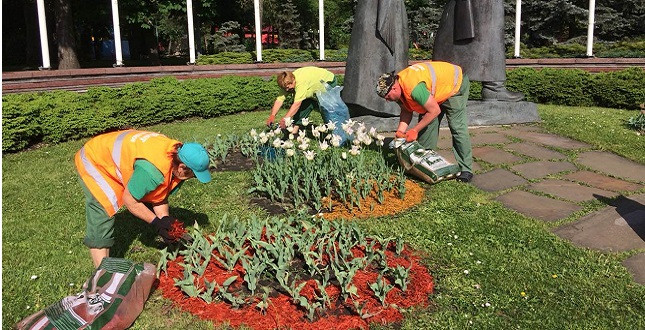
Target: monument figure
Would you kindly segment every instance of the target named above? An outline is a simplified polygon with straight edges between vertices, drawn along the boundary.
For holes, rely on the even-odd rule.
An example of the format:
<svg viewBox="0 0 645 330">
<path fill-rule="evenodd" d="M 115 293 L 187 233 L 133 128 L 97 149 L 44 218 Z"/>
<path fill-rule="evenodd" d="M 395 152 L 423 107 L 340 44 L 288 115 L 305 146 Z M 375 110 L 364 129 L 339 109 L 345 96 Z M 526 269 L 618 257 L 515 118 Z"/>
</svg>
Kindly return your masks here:
<svg viewBox="0 0 645 330">
<path fill-rule="evenodd" d="M 507 90 L 505 86 L 506 77 L 505 64 L 504 23 L 504 5 L 503 0 L 450 0 L 444 8 L 439 27 L 435 39 L 433 50 L 433 60 L 450 62 L 461 66 L 464 72 L 473 80 L 482 82 L 482 100 L 511 101 L 515 102 L 524 99 L 524 94 Z"/>
<path fill-rule="evenodd" d="M 400 71 L 408 66 L 409 39 L 408 28 L 408 22 L 404 0 L 359 0 L 357 5 L 354 24 L 352 29 L 342 94 L 342 99 L 348 106 L 352 117 L 361 116 L 362 120 L 368 117 L 375 119 L 382 117 L 390 117 L 395 119 L 399 116 L 400 108 L 396 103 L 388 103 L 374 92 L 374 85 L 383 72 Z"/>
</svg>

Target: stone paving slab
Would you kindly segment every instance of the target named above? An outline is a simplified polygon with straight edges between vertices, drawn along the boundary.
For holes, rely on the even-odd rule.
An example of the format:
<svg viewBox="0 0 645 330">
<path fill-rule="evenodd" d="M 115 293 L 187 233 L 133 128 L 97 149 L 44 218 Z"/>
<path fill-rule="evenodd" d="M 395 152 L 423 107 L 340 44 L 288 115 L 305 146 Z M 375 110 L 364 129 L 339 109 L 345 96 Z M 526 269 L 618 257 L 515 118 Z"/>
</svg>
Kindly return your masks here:
<svg viewBox="0 0 645 330">
<path fill-rule="evenodd" d="M 469 131 L 471 135 L 499 132 L 503 130 L 504 130 L 503 126 L 481 126 L 479 127 L 471 127 L 470 126 Z"/>
<path fill-rule="evenodd" d="M 583 186 L 577 183 L 562 180 L 552 179 L 548 179 L 540 182 L 531 184 L 528 188 L 529 189 L 538 191 L 575 202 L 580 202 L 594 200 L 597 198 L 593 195 L 599 195 L 607 198 L 611 198 L 617 196 L 617 193 L 590 187 Z"/>
<path fill-rule="evenodd" d="M 522 158 L 502 150 L 498 148 L 487 146 L 479 147 L 473 148 L 473 156 L 495 165 L 506 163 L 513 163 L 518 162 L 522 160 Z"/>
<path fill-rule="evenodd" d="M 565 155 L 559 152 L 531 143 L 523 142 L 505 145 L 504 148 L 514 151 L 521 154 L 541 160 L 557 160 L 566 159 Z"/>
<path fill-rule="evenodd" d="M 453 152 L 451 148 L 446 150 L 437 150 L 437 153 L 441 155 L 443 157 L 448 161 L 454 164 L 457 164 L 457 162 Z M 482 169 L 481 165 L 474 161 L 472 165 L 473 171 L 478 171 Z"/>
<path fill-rule="evenodd" d="M 505 144 L 513 142 L 506 136 L 500 133 L 483 133 L 481 134 L 476 134 L 471 137 L 471 142 L 472 146 L 475 146 L 491 144 Z"/>
<path fill-rule="evenodd" d="M 503 169 L 494 169 L 494 170 L 481 174 L 475 175 L 472 182 L 475 186 L 483 190 L 491 192 L 503 190 L 523 184 L 527 182 L 524 178 L 518 176 L 507 170 Z"/>
<path fill-rule="evenodd" d="M 580 246 L 603 251 L 625 251 L 645 248 L 645 193 L 635 196 L 621 197 L 603 209 L 583 217 L 577 222 L 560 227 L 554 230 L 555 234 Z"/>
<path fill-rule="evenodd" d="M 623 261 L 622 265 L 623 264 L 628 270 L 632 275 L 634 281 L 642 285 L 645 285 L 645 253 L 641 253 L 633 256 Z"/>
<path fill-rule="evenodd" d="M 597 171 L 609 174 L 616 177 L 628 179 L 640 182 L 645 182 L 645 166 L 632 161 L 609 152 L 593 151 L 588 151 L 578 155 L 578 161 L 588 167 Z"/>
<path fill-rule="evenodd" d="M 595 187 L 608 190 L 615 191 L 635 191 L 641 189 L 643 185 L 632 183 L 593 172 L 587 171 L 580 171 L 572 173 L 563 176 L 563 178 L 574 181 L 582 182 Z"/>
<path fill-rule="evenodd" d="M 520 173 L 524 177 L 528 179 L 536 179 L 544 177 L 548 175 L 566 171 L 578 170 L 573 163 L 562 161 L 553 162 L 545 161 L 537 161 L 513 166 L 512 169 Z"/>
<path fill-rule="evenodd" d="M 509 128 L 509 130 L 521 132 L 544 132 L 544 130 L 543 128 L 539 126 L 529 125 L 513 125 L 513 126 Z"/>
<path fill-rule="evenodd" d="M 523 140 L 554 147 L 569 150 L 585 148 L 591 148 L 588 144 L 578 141 L 564 137 L 552 134 L 536 132 L 526 131 L 509 130 L 503 132 L 504 134 L 519 138 Z"/>
<path fill-rule="evenodd" d="M 545 197 L 532 194 L 528 192 L 516 190 L 500 196 L 495 199 L 501 202 L 507 207 L 527 216 L 539 219 L 545 221 L 553 221 L 567 217 L 572 213 L 581 209 L 581 207 L 575 204 Z"/>
</svg>

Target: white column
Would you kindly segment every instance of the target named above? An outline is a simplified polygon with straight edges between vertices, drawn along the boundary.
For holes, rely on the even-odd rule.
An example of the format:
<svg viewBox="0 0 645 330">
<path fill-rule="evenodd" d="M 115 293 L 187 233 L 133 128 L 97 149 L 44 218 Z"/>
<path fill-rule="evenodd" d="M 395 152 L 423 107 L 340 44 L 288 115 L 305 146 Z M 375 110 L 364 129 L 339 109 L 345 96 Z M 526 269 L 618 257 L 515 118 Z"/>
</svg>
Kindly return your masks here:
<svg viewBox="0 0 645 330">
<path fill-rule="evenodd" d="M 254 0 L 254 12 L 255 24 L 256 46 L 256 62 L 262 62 L 262 30 L 261 26 L 260 7 L 259 0 Z"/>
<path fill-rule="evenodd" d="M 324 0 L 319 0 L 319 45 L 320 49 L 319 54 L 320 52 L 320 60 L 325 60 L 324 36 Z"/>
<path fill-rule="evenodd" d="M 521 0 L 516 0 L 516 5 L 515 26 L 515 36 L 514 53 L 514 57 L 519 58 L 520 56 L 520 36 L 521 14 Z"/>
<path fill-rule="evenodd" d="M 119 23 L 118 0 L 112 0 L 112 13 L 114 33 L 114 41 L 116 58 L 116 62 L 115 66 L 119 67 L 123 66 L 122 49 L 121 37 Z"/>
<path fill-rule="evenodd" d="M 49 54 L 48 39 L 45 13 L 44 0 L 37 0 L 37 10 L 39 22 L 40 40 L 42 57 L 43 61 L 43 65 L 40 69 L 45 69 L 47 70 L 51 68 Z"/>
<path fill-rule="evenodd" d="M 594 26 L 595 4 L 595 0 L 589 0 L 589 19 L 588 24 L 587 45 L 587 54 L 585 54 L 589 57 L 593 57 L 593 42 Z"/>
<path fill-rule="evenodd" d="M 195 44 L 194 32 L 193 15 L 193 11 L 192 0 L 187 0 L 187 10 L 188 32 L 189 55 L 189 65 L 195 65 L 195 48 L 194 44 Z"/>
</svg>

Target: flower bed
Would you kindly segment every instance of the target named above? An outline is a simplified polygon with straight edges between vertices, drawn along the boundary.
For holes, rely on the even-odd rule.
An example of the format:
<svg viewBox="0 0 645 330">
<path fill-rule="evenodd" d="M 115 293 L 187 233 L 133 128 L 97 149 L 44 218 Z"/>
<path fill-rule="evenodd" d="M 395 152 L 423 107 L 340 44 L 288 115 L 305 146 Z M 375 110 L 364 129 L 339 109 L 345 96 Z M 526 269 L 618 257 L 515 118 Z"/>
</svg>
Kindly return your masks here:
<svg viewBox="0 0 645 330">
<path fill-rule="evenodd" d="M 432 278 L 417 256 L 399 239 L 366 236 L 354 223 L 342 221 L 330 222 L 316 217 L 312 218 L 301 215 L 285 219 L 276 218 L 223 221 L 216 234 L 205 237 L 197 227 L 192 229 L 193 242 L 183 250 L 163 251 L 159 266 L 161 288 L 164 297 L 172 300 L 183 309 L 202 318 L 235 326 L 246 325 L 258 330 L 283 327 L 296 328 L 341 329 L 366 328 L 370 322 L 387 323 L 402 320 L 402 311 L 416 305 L 425 305 L 433 288 Z"/>
<path fill-rule="evenodd" d="M 384 136 L 378 134 L 374 128 L 368 129 L 362 124 L 350 120 L 337 126 L 333 123 L 311 126 L 305 118 L 302 127 L 297 133 L 287 119 L 288 126 L 284 131 L 278 128 L 265 131 L 259 133 L 254 130 L 248 135 L 240 137 L 218 137 L 207 146 L 214 166 L 223 166 L 231 150 L 239 150 L 241 154 L 254 158 L 256 166 L 252 172 L 253 184 L 249 192 L 268 199 L 272 202 L 284 205 L 290 205 L 293 210 L 305 208 L 311 213 L 325 212 L 327 218 L 389 215 L 419 203 L 423 195 L 421 188 L 407 180 L 402 169 L 395 169 L 386 163 L 383 154 Z M 415 192 L 411 199 L 405 198 L 409 186 L 414 188 Z"/>
</svg>

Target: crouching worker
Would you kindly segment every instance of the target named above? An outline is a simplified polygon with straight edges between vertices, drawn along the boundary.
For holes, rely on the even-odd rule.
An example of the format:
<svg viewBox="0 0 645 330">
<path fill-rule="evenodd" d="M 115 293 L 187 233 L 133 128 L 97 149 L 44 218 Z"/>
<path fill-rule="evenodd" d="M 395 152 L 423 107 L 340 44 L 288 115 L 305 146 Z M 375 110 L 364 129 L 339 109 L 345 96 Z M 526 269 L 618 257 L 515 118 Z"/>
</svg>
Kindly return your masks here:
<svg viewBox="0 0 645 330">
<path fill-rule="evenodd" d="M 114 243 L 114 216 L 123 204 L 135 216 L 155 227 L 158 234 L 167 242 L 172 240 L 168 233 L 174 220 L 169 213 L 168 196 L 178 188 L 187 179 L 195 177 L 204 184 L 211 180 L 209 169 L 209 157 L 204 147 L 196 143 L 182 143 L 158 133 L 131 130 L 102 134 L 91 139 L 75 154 L 75 163 L 86 198 L 86 235 L 83 243 L 89 247 L 94 266 L 98 267 L 102 259 L 109 256 L 109 252 Z M 153 208 L 149 208 L 144 203 L 149 203 Z"/>
<path fill-rule="evenodd" d="M 325 87 L 321 81 L 327 82 L 332 87 L 337 86 L 337 80 L 334 74 L 328 70 L 311 66 L 296 69 L 292 72 L 282 72 L 277 75 L 277 82 L 281 90 L 280 95 L 276 98 L 269 117 L 265 123 L 269 126 L 273 124 L 276 116 L 286 98 L 287 94 L 294 93 L 294 99 L 293 103 L 285 115 L 279 122 L 281 128 L 286 128 L 285 120 L 286 116 L 292 118 L 297 131 L 297 127 L 302 125 L 302 119 L 308 118 L 313 109 L 319 109 L 319 105 L 314 93 L 318 91 L 324 91 Z"/>
<path fill-rule="evenodd" d="M 396 134 L 396 138 L 406 138 L 407 143 L 416 140 L 425 148 L 436 150 L 439 134 L 439 128 L 442 118 L 446 116 L 452 137 L 453 151 L 461 172 L 457 180 L 468 183 L 472 178 L 472 151 L 468 128 L 466 108 L 469 92 L 470 83 L 468 77 L 462 73 L 461 67 L 450 63 L 434 61 L 415 64 L 404 69 L 397 74 L 393 72 L 381 75 L 377 85 L 377 94 L 389 101 L 396 101 L 401 107 L 400 120 Z M 419 114 L 418 123 L 413 127 L 409 127 L 414 112 Z"/>
</svg>

